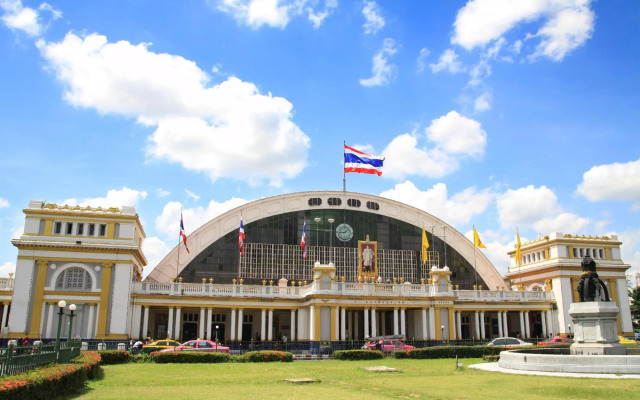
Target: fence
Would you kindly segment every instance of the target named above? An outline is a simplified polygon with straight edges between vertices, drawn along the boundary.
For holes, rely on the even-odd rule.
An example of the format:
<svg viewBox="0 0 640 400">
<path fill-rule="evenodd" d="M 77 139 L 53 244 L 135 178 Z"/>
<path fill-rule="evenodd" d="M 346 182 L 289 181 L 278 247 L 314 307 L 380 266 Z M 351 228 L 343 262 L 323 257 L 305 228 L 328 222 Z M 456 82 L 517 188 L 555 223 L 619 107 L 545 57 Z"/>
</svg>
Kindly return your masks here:
<svg viewBox="0 0 640 400">
<path fill-rule="evenodd" d="M 6 348 L 0 348 L 0 376 L 8 375 L 12 375 L 24 372 L 52 363 L 65 363 L 69 362 L 80 354 L 81 342 L 73 340 L 69 342 L 61 342 L 59 351 L 56 348 L 56 344 L 42 344 L 23 346 L 15 346 L 11 343 Z"/>
</svg>

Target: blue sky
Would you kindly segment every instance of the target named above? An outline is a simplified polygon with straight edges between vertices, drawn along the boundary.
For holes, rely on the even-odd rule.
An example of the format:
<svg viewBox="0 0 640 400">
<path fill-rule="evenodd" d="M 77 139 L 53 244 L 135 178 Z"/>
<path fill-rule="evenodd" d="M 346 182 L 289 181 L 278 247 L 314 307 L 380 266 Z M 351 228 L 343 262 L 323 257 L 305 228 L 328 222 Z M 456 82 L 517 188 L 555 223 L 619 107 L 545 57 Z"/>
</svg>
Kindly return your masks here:
<svg viewBox="0 0 640 400">
<path fill-rule="evenodd" d="M 178 241 L 180 207 L 183 207 L 187 234 L 227 209 L 267 196 L 306 190 L 342 190 L 342 143 L 386 158 L 382 177 L 347 173 L 347 190 L 398 199 L 436 215 L 469 237 L 475 224 L 496 268 L 505 273 L 517 228 L 524 242 L 552 232 L 594 235 L 617 234 L 623 242 L 623 258 L 635 271 L 640 263 L 640 5 L 636 0 L 517 0 L 425 1 L 263 0 L 117 1 L 102 2 L 0 0 L 0 276 L 14 270 L 17 252 L 9 240 L 21 234 L 28 200 L 99 206 L 135 205 L 148 235 L 144 248 L 151 270 Z"/>
</svg>

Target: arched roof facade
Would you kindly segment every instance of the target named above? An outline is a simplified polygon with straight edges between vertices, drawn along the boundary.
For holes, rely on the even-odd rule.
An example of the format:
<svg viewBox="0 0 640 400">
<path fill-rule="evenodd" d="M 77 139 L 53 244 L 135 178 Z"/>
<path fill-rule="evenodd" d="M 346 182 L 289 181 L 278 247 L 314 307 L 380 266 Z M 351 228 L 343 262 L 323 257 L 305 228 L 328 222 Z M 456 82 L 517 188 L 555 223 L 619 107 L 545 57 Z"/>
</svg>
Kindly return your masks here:
<svg viewBox="0 0 640 400">
<path fill-rule="evenodd" d="M 505 284 L 502 277 L 482 252 L 475 249 L 473 243 L 454 228 L 431 214 L 400 202 L 372 195 L 342 191 L 311 191 L 280 195 L 253 201 L 229 211 L 205 223 L 188 237 L 189 253 L 175 246 L 150 274 L 148 279 L 161 282 L 167 282 L 179 275 L 187 282 L 198 282 L 209 275 L 222 284 L 232 276 L 241 277 L 248 257 L 240 258 L 237 245 L 239 226 L 241 217 L 247 234 L 246 246 L 257 245 L 254 241 L 272 244 L 288 243 L 290 248 L 298 252 L 296 260 L 312 267 L 313 261 L 302 258 L 302 251 L 299 247 L 303 222 L 306 221 L 307 246 L 318 244 L 337 248 L 356 247 L 357 240 L 364 240 L 366 235 L 371 234 L 373 240 L 379 240 L 379 249 L 389 249 L 416 253 L 419 260 L 422 227 L 425 227 L 431 245 L 429 250 L 439 253 L 442 268 L 449 261 L 451 270 L 467 283 L 466 290 L 474 283 L 476 271 L 478 282 L 488 289 L 497 289 Z M 343 243 L 336 239 L 334 229 L 344 221 L 355 227 L 353 241 Z M 230 255 L 218 263 L 212 259 L 224 248 Z M 314 223 L 315 216 L 322 216 L 323 222 L 319 225 Z M 330 225 L 325 221 L 332 217 L 336 221 Z M 447 256 L 445 262 L 443 253 L 445 241 Z M 413 277 L 427 277 L 423 271 Z M 475 272 L 473 271 L 475 250 Z M 294 276 L 287 279 L 301 279 Z M 330 228 L 331 232 L 322 234 Z"/>
</svg>

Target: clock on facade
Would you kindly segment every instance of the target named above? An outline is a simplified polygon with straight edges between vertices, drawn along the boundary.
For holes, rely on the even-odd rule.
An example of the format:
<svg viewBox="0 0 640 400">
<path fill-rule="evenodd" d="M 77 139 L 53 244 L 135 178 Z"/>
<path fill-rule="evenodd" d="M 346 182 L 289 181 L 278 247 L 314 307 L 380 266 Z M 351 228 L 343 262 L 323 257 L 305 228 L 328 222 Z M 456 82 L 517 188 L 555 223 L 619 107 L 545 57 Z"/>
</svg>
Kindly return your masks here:
<svg viewBox="0 0 640 400">
<path fill-rule="evenodd" d="M 341 223 L 343 224 L 338 225 L 336 229 L 336 237 L 341 241 L 346 242 L 352 239 L 353 237 L 354 232 L 352 228 L 349 224 L 345 223 Z"/>
</svg>

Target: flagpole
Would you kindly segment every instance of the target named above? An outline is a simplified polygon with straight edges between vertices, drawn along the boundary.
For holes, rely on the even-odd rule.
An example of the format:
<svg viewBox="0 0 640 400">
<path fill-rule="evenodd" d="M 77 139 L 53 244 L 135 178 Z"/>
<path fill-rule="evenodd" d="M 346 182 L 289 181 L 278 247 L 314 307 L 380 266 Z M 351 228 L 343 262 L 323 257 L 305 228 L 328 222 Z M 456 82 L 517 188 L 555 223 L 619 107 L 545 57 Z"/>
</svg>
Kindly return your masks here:
<svg viewBox="0 0 640 400">
<path fill-rule="evenodd" d="M 345 168 L 346 166 L 344 154 L 344 150 L 346 145 L 346 141 L 343 140 L 343 191 L 346 192 L 346 173 Z"/>
<path fill-rule="evenodd" d="M 180 232 L 179 236 L 178 247 L 177 261 L 176 270 L 175 280 L 177 281 L 178 277 L 179 263 L 180 255 L 180 251 L 182 236 Z M 183 206 L 181 206 L 181 222 L 182 224 L 182 220 Z"/>
<path fill-rule="evenodd" d="M 476 290 L 478 287 L 477 273 L 476 260 L 476 247 L 475 229 L 475 225 L 473 225 L 474 235 L 474 264 L 475 280 L 475 284 Z"/>
</svg>

